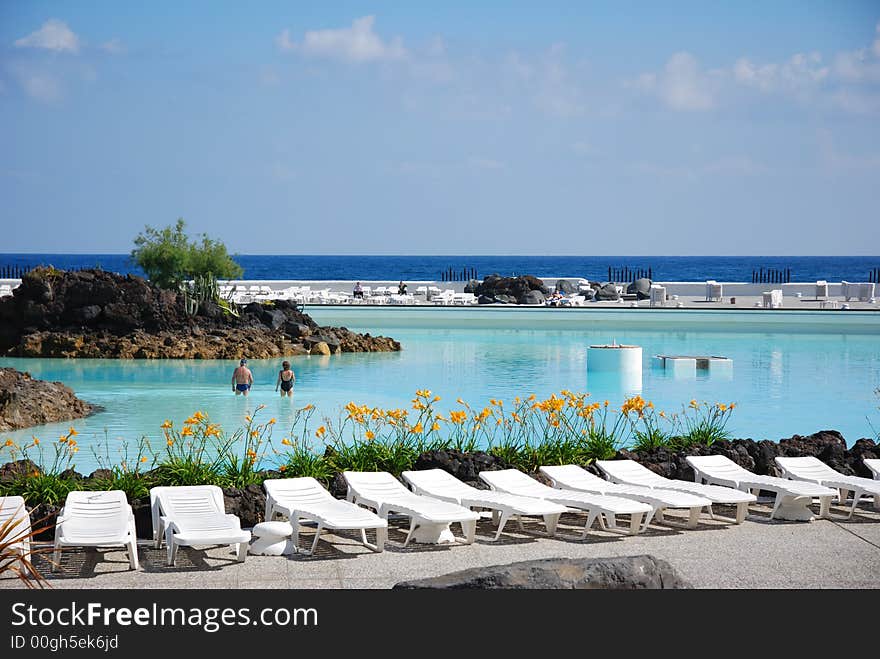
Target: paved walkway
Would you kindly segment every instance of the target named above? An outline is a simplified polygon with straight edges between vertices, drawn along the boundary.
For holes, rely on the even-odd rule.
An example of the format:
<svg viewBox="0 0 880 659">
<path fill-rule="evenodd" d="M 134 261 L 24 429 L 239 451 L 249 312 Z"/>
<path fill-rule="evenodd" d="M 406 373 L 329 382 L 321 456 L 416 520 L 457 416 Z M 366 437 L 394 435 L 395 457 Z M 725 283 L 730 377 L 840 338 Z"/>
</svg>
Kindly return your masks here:
<svg viewBox="0 0 880 659">
<path fill-rule="evenodd" d="M 50 577 L 52 588 L 388 588 L 400 581 L 443 574 L 467 568 L 554 557 L 600 557 L 649 554 L 668 560 L 696 588 L 880 588 L 880 512 L 866 505 L 851 519 L 818 520 L 808 523 L 769 521 L 769 503 L 753 506 L 746 522 L 738 526 L 703 518 L 697 530 L 682 530 L 655 525 L 642 535 L 629 537 L 593 529 L 586 541 L 540 537 L 540 525 L 527 524 L 525 534 L 513 524 L 499 542 L 491 542 L 492 529 L 490 520 L 480 521 L 476 544 L 469 546 L 403 546 L 403 527 L 393 521 L 388 548 L 377 555 L 360 546 L 354 533 L 322 536 L 316 556 L 267 557 L 249 556 L 244 564 L 237 564 L 228 548 L 201 550 L 181 548 L 176 568 L 165 566 L 165 550 L 157 550 L 143 542 L 140 547 L 141 569 L 131 572 L 123 551 L 70 550 L 63 555 L 61 572 Z M 559 531 L 570 534 L 579 532 L 583 516 L 564 515 Z M 4 575 L 0 580 L 0 588 L 20 588 L 20 584 Z M 304 548 L 313 538 L 307 530 L 299 538 Z M 834 515 L 842 515 L 843 508 L 833 508 Z"/>
</svg>

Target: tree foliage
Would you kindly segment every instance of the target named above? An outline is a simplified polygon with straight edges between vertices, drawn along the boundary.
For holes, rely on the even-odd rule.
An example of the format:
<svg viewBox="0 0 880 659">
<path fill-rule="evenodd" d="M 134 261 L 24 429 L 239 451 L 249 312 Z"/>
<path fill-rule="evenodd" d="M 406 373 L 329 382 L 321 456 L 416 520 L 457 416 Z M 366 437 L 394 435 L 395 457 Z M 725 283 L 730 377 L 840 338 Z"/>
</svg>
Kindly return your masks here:
<svg viewBox="0 0 880 659">
<path fill-rule="evenodd" d="M 131 257 L 145 273 L 149 280 L 161 287 L 171 289 L 178 289 L 183 281 L 194 277 L 211 275 L 220 279 L 233 279 L 242 277 L 243 270 L 228 253 L 225 245 L 220 241 L 212 239 L 203 233 L 200 240 L 191 240 L 185 233 L 185 221 L 180 217 L 174 225 L 159 229 L 148 226 L 134 240 L 135 247 L 132 251 Z"/>
</svg>

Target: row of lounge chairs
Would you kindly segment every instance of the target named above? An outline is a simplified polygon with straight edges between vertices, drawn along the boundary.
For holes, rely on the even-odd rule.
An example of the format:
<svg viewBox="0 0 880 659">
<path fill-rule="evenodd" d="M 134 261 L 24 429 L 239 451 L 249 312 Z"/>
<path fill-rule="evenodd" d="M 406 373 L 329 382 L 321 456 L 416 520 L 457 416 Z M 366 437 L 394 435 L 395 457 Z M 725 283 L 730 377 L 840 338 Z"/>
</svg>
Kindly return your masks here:
<svg viewBox="0 0 880 659">
<path fill-rule="evenodd" d="M 863 498 L 872 496 L 875 508 L 880 509 L 880 460 L 864 460 L 876 480 L 840 474 L 815 458 L 775 458 L 785 478 L 755 475 L 721 455 L 686 457 L 695 474 L 695 482 L 667 479 L 630 460 L 596 461 L 606 480 L 576 465 L 542 466 L 539 471 L 552 485 L 546 485 L 516 469 L 480 472 L 479 476 L 491 489 L 478 489 L 439 469 L 403 472 L 402 477 L 409 487 L 387 472 L 344 472 L 348 498 L 336 499 L 314 478 L 266 479 L 265 521 L 288 520 L 294 549 L 310 556 L 324 530 L 359 530 L 364 546 L 381 553 L 387 541 L 388 516 L 397 515 L 410 519 L 404 547 L 412 541 L 474 543 L 479 510 L 491 510 L 497 540 L 512 517 L 522 528 L 522 517 L 542 518 L 548 536 L 555 536 L 560 515 L 569 511 L 587 515 L 580 538 L 585 538 L 596 521 L 602 529 L 629 534 L 642 533 L 651 522 L 695 528 L 704 509 L 711 518 L 741 524 L 760 491 L 770 491 L 777 497 L 770 518 L 812 519 L 808 505 L 819 499 L 821 517 L 827 516 L 833 498 L 844 505 L 852 492 L 851 516 Z M 239 561 L 245 561 L 252 532 L 241 528 L 239 517 L 225 512 L 222 490 L 215 486 L 153 487 L 150 492 L 154 546 L 167 545 L 167 563 L 173 566 L 179 546 L 232 545 Z M 71 546 L 98 547 L 122 546 L 127 550 L 131 569 L 138 568 L 137 541 L 134 518 L 124 492 L 118 491 L 74 491 L 69 494 L 55 526 L 54 562 L 57 567 L 62 549 Z M 0 525 L 10 519 L 29 529 L 30 522 L 21 497 L 0 497 Z M 298 534 L 303 521 L 318 527 L 309 550 L 299 549 Z M 717 518 L 713 505 L 736 506 L 735 518 Z M 667 510 L 687 511 L 683 525 L 664 516 Z M 22 539 L 19 549 L 24 553 L 30 550 L 30 538 Z M 462 535 L 456 538 L 449 529 L 452 524 L 460 525 Z M 375 532 L 375 543 L 368 542 L 367 530 Z M 620 517 L 629 517 L 628 525 L 620 526 Z"/>
</svg>

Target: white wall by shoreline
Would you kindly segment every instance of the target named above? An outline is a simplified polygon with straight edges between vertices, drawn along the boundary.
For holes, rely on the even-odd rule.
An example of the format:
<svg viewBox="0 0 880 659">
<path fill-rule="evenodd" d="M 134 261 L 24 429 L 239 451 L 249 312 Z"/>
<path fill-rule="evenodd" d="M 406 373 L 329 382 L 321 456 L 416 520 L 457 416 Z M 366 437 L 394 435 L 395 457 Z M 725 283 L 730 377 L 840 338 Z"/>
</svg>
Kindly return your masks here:
<svg viewBox="0 0 880 659">
<path fill-rule="evenodd" d="M 749 282 L 717 282 L 723 285 L 723 297 L 748 296 L 760 296 L 765 291 L 781 289 L 785 297 L 795 296 L 798 292 L 804 297 L 815 297 L 815 282 L 795 282 L 784 284 L 753 284 Z M 229 280 L 221 283 L 247 287 L 253 285 L 269 286 L 274 290 L 280 290 L 294 286 L 310 286 L 312 290 L 330 289 L 330 291 L 352 293 L 356 280 Z M 700 297 L 705 294 L 705 282 L 674 282 L 654 281 L 665 286 L 669 295 Z M 443 290 L 450 289 L 461 293 L 468 282 L 450 282 L 419 280 L 407 280 L 408 293 L 414 293 L 418 286 L 435 286 Z M 395 290 L 400 280 L 360 280 L 361 286 L 368 286 L 374 289 L 380 286 L 392 286 Z M 842 296 L 842 284 L 839 282 L 828 282 L 830 296 Z M 21 279 L 0 279 L 0 286 L 5 284 L 14 288 L 20 284 Z M 552 289 L 559 279 L 553 278 L 543 278 L 545 285 Z M 576 282 L 575 278 L 565 278 L 569 281 Z"/>
</svg>

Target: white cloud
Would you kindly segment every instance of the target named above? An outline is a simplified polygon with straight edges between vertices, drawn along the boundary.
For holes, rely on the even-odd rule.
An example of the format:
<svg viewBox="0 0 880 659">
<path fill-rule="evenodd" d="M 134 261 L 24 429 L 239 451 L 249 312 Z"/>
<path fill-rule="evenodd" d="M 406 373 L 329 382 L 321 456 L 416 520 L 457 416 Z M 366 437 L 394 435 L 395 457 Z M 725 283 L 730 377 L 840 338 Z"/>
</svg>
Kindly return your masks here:
<svg viewBox="0 0 880 659">
<path fill-rule="evenodd" d="M 276 37 L 275 42 L 280 51 L 288 51 L 292 50 L 296 48 L 296 44 L 292 41 L 290 37 L 290 33 L 288 29 L 285 29 Z"/>
<path fill-rule="evenodd" d="M 628 85 L 633 88 L 656 95 L 671 109 L 689 111 L 703 111 L 711 109 L 715 105 L 714 92 L 720 72 L 714 71 L 703 71 L 695 57 L 688 52 L 678 52 L 671 56 L 660 74 L 650 73 L 643 74 Z"/>
<path fill-rule="evenodd" d="M 840 53 L 835 57 L 833 72 L 842 79 L 849 82 L 880 82 L 880 22 L 875 29 L 876 36 L 870 47 Z"/>
<path fill-rule="evenodd" d="M 79 38 L 64 22 L 56 19 L 50 19 L 44 23 L 40 29 L 14 42 L 15 46 L 21 48 L 37 48 L 60 52 L 78 53 L 80 47 Z"/>
<path fill-rule="evenodd" d="M 114 37 L 114 38 L 100 45 L 99 48 L 104 51 L 110 54 L 122 54 L 126 52 L 126 48 L 123 42 L 118 38 Z"/>
<path fill-rule="evenodd" d="M 733 68 L 733 77 L 736 82 L 768 92 L 783 90 L 796 91 L 810 88 L 826 79 L 829 75 L 830 67 L 823 65 L 821 54 L 814 52 L 809 54 L 795 54 L 786 61 L 780 64 L 772 63 L 760 65 L 756 65 L 746 58 L 738 59 Z"/>
<path fill-rule="evenodd" d="M 307 55 L 354 62 L 362 62 L 386 60 L 401 60 L 406 58 L 408 54 L 399 36 L 385 42 L 373 29 L 375 16 L 366 16 L 354 20 L 350 27 L 320 30 L 312 30 L 305 32 L 302 43 L 296 43 L 291 40 L 289 30 L 285 29 L 276 39 L 277 46 L 283 51 L 297 50 Z"/>
<path fill-rule="evenodd" d="M 15 64 L 9 66 L 8 70 L 25 93 L 32 98 L 43 103 L 53 103 L 61 99 L 62 89 L 59 79 L 45 72 L 33 70 L 26 66 Z"/>
<path fill-rule="evenodd" d="M 566 63 L 564 44 L 558 43 L 552 45 L 547 52 L 533 59 L 527 59 L 516 53 L 511 53 L 505 58 L 504 65 L 509 76 L 530 96 L 535 106 L 545 114 L 557 117 L 571 117 L 583 115 L 587 108 L 587 103 L 581 85 L 572 76 Z"/>
</svg>

